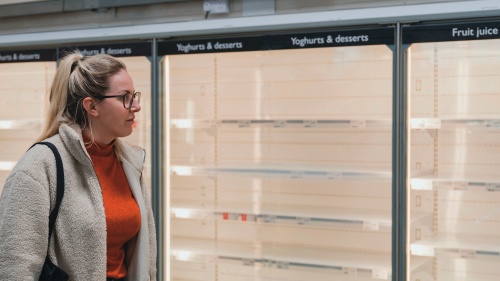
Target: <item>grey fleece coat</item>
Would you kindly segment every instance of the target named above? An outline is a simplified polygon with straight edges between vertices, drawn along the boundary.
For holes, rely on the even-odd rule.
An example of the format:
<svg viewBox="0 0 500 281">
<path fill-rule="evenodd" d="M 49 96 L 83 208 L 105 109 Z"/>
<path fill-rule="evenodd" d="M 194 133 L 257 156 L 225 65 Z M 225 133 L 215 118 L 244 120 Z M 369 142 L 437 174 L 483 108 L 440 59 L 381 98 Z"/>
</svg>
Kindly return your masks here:
<svg viewBox="0 0 500 281">
<path fill-rule="evenodd" d="M 63 162 L 65 177 L 65 192 L 50 244 L 49 253 L 52 261 L 68 273 L 71 280 L 82 281 L 100 281 L 106 279 L 106 223 L 100 184 L 93 168 L 92 162 L 84 146 L 80 130 L 64 124 L 59 127 L 59 134 L 47 139 L 58 148 Z M 56 188 L 56 166 L 52 151 L 44 145 L 37 145 L 24 154 L 7 178 L 0 200 L 0 280 L 38 280 L 47 251 L 48 225 L 48 216 L 55 202 Z M 154 221 L 149 198 L 142 179 L 142 174 L 145 151 L 117 139 L 118 152 L 126 176 L 141 213 L 141 227 L 137 236 L 128 244 L 126 261 L 128 274 L 126 280 L 141 281 L 156 280 L 156 239 Z"/>
</svg>

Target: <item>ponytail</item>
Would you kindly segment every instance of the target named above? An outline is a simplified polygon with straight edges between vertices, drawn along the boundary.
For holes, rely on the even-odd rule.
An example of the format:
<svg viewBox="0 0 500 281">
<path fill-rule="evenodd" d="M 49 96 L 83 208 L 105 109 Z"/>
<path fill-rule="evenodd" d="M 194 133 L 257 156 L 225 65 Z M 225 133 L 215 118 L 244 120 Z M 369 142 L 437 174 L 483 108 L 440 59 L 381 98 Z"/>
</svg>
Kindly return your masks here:
<svg viewBox="0 0 500 281">
<path fill-rule="evenodd" d="M 87 114 L 82 105 L 83 99 L 87 97 L 96 98 L 103 95 L 109 88 L 108 82 L 108 78 L 121 70 L 126 68 L 123 63 L 110 55 L 102 54 L 91 56 L 83 56 L 78 50 L 67 55 L 60 61 L 50 90 L 44 128 L 37 141 L 41 141 L 58 133 L 58 128 L 63 123 L 78 125 L 82 129 L 90 126 L 87 121 Z"/>
<path fill-rule="evenodd" d="M 60 125 L 63 121 L 64 112 L 66 107 L 68 94 L 68 87 L 71 70 L 73 64 L 83 57 L 78 53 L 73 53 L 65 57 L 60 61 L 50 90 L 44 128 L 37 141 L 41 141 L 56 134 Z"/>
</svg>

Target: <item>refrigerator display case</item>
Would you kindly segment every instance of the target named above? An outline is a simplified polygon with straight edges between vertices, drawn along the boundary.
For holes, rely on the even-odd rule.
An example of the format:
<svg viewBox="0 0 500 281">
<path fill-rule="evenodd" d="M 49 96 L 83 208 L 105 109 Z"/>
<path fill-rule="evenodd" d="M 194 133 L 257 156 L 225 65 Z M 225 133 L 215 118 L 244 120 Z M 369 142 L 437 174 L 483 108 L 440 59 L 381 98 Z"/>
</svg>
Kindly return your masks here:
<svg viewBox="0 0 500 281">
<path fill-rule="evenodd" d="M 51 61 L 55 56 L 56 50 L 49 51 L 42 50 L 38 51 L 10 52 L 6 51 L 0 53 L 0 82 L 0 94 L 2 98 L 0 105 L 0 192 L 1 192 L 6 179 L 11 170 L 25 151 L 33 144 L 35 139 L 40 135 L 42 128 L 42 120 L 44 117 L 44 102 L 45 94 L 49 91 L 51 82 L 55 74 L 56 66 L 55 61 Z M 26 56 L 27 59 L 22 59 Z"/>
<path fill-rule="evenodd" d="M 408 135 L 408 182 L 409 246 L 408 257 L 409 265 L 419 269 L 410 273 L 408 280 L 417 281 L 479 280 L 484 281 L 500 280 L 500 238 L 498 234 L 500 229 L 500 176 L 499 172 L 500 160 L 500 91 L 500 41 L 498 34 L 500 27 L 498 22 L 464 24 L 424 26 L 404 29 L 403 34 L 407 49 Z"/>
<path fill-rule="evenodd" d="M 166 98 L 166 169 L 165 220 L 166 233 L 164 241 L 166 280 L 391 280 L 392 132 L 393 52 L 387 44 L 393 44 L 393 30 L 389 29 L 282 35 L 262 37 L 169 42 L 159 47 L 167 54 L 163 59 L 164 87 Z"/>
<path fill-rule="evenodd" d="M 4 99 L 0 106 L 0 193 L 10 171 L 25 152 L 34 142 L 41 132 L 45 116 L 46 96 L 50 90 L 51 84 L 55 74 L 57 66 L 55 59 L 58 51 L 61 57 L 66 49 L 40 50 L 5 52 L 0 52 L 0 64 L 0 93 Z M 142 147 L 146 150 L 145 169 L 143 173 L 146 182 L 150 187 L 151 179 L 151 95 L 151 64 L 147 57 L 142 56 L 119 57 L 126 65 L 128 71 L 133 79 L 136 90 L 141 92 L 141 111 L 135 114 L 136 120 L 135 128 L 132 134 L 124 139 Z M 117 46 L 112 45 L 94 46 L 97 51 L 106 50 L 116 50 Z M 81 47 L 83 54 L 91 54 L 90 47 Z M 131 44 L 132 55 L 138 53 L 136 44 Z M 150 44 L 146 44 L 147 49 L 150 53 Z M 127 47 L 120 45 L 120 49 Z"/>
</svg>

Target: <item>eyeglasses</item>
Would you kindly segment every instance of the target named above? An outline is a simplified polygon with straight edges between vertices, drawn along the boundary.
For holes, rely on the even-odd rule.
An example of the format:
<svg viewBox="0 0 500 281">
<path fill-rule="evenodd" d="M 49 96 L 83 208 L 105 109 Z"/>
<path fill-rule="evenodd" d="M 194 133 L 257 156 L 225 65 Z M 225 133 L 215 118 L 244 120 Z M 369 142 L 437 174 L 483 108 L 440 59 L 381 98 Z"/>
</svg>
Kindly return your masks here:
<svg viewBox="0 0 500 281">
<path fill-rule="evenodd" d="M 129 93 L 121 95 L 101 96 L 97 97 L 98 99 L 115 98 L 119 97 L 122 98 L 124 108 L 126 109 L 130 109 L 132 106 L 134 100 L 136 100 L 139 105 L 140 101 L 141 94 L 140 92 L 136 92 L 134 93 Z"/>
</svg>

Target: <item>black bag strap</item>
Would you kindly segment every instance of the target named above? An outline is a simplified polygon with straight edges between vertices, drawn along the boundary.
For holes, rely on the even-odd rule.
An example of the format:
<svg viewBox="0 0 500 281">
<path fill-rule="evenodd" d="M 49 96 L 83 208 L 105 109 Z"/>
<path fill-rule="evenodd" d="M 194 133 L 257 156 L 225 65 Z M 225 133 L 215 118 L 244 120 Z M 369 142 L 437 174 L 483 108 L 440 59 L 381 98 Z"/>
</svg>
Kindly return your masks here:
<svg viewBox="0 0 500 281">
<path fill-rule="evenodd" d="M 49 216 L 49 229 L 48 240 L 50 244 L 50 239 L 52 232 L 54 228 L 55 222 L 58 215 L 59 208 L 63 198 L 64 194 L 64 173 L 62 160 L 58 151 L 54 144 L 47 142 L 39 142 L 34 144 L 29 148 L 31 148 L 37 144 L 42 144 L 48 146 L 52 151 L 55 157 L 56 162 L 57 176 L 57 189 L 56 202 L 54 207 Z"/>
</svg>

